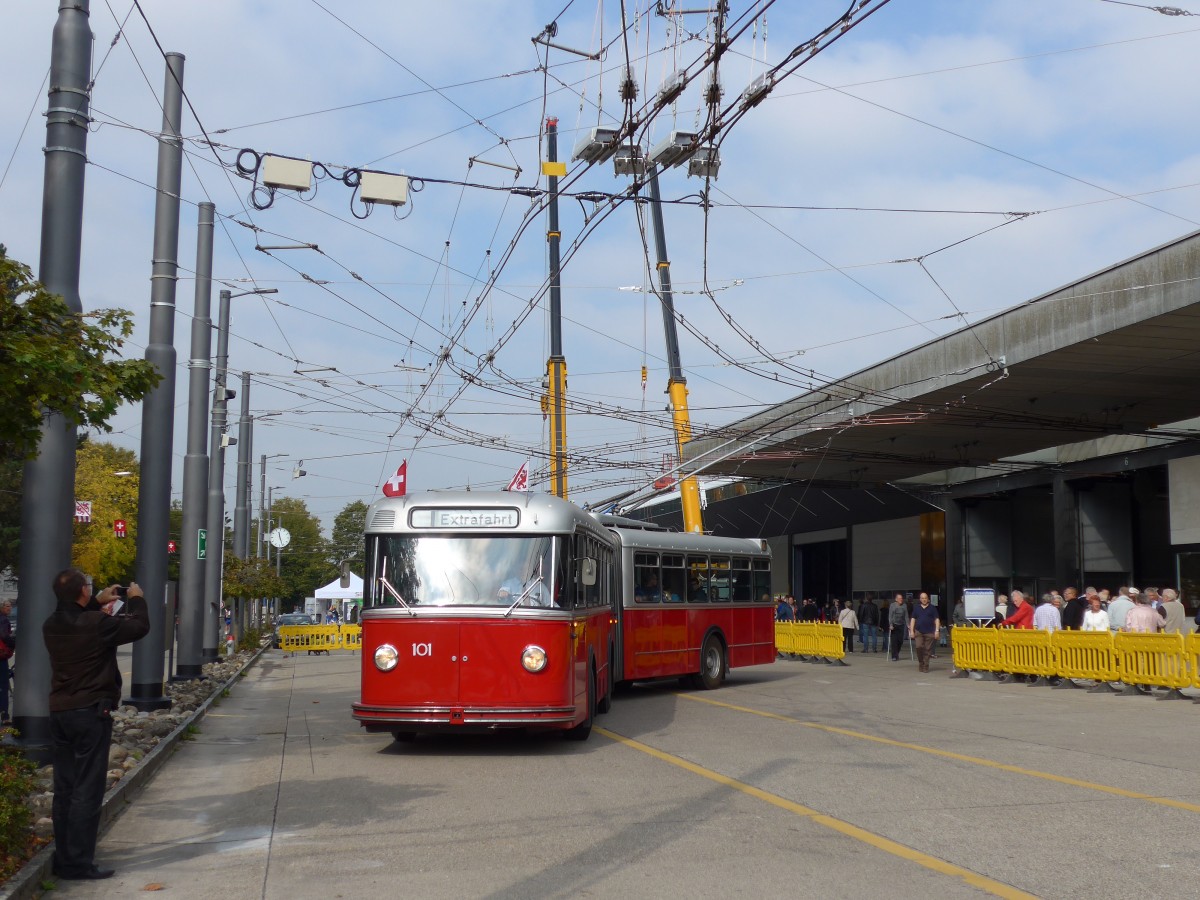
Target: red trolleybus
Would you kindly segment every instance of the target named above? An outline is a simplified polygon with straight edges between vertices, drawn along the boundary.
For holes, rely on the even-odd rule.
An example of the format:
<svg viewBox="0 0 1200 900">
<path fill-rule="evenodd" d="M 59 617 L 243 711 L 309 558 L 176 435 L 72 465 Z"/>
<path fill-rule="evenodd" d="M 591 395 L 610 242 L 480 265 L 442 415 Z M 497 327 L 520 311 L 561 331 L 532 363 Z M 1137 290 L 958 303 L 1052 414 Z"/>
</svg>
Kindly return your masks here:
<svg viewBox="0 0 1200 900">
<path fill-rule="evenodd" d="M 390 732 L 399 741 L 421 732 L 484 730 L 511 727 L 562 729 L 571 738 L 587 739 L 595 713 L 609 710 L 614 678 L 610 663 L 616 653 L 616 590 L 614 538 L 594 517 L 568 502 L 546 494 L 450 491 L 418 494 L 375 501 L 367 513 L 360 700 L 353 705 L 353 716 L 370 732 Z"/>
<path fill-rule="evenodd" d="M 618 542 L 621 587 L 620 634 L 614 666 L 621 682 L 682 675 L 694 687 L 712 689 L 722 685 L 729 668 L 771 663 L 776 659 L 774 635 L 775 604 L 771 601 L 770 554 L 758 540 L 673 532 L 630 519 L 600 516 Z"/>
</svg>

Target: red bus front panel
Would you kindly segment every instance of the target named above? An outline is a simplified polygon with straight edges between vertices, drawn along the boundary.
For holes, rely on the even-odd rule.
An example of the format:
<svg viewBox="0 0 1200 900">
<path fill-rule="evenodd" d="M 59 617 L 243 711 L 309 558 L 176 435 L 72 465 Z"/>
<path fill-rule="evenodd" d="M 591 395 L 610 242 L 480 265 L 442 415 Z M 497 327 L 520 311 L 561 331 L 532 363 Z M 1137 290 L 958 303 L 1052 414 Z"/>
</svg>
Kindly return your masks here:
<svg viewBox="0 0 1200 900">
<path fill-rule="evenodd" d="M 582 719 L 587 709 L 578 702 L 580 694 L 571 621 L 563 618 L 464 618 L 393 615 L 363 619 L 361 702 L 354 704 L 354 717 L 371 731 L 435 730 L 442 727 L 571 726 Z M 522 666 L 522 652 L 532 644 L 546 651 L 546 667 L 533 674 Z M 396 648 L 400 658 L 394 669 L 383 673 L 375 664 L 375 649 L 386 643 Z M 586 703 L 586 682 L 581 693 Z"/>
</svg>

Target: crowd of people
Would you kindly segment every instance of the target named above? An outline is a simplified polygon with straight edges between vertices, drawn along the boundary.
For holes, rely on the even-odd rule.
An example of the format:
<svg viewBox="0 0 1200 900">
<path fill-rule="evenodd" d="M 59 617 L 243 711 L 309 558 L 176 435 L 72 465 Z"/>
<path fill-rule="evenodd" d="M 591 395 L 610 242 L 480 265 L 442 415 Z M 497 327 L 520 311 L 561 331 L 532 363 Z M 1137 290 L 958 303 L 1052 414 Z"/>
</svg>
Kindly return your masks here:
<svg viewBox="0 0 1200 900">
<path fill-rule="evenodd" d="M 1069 587 L 1044 593 L 1035 605 L 1033 597 L 1015 589 L 1010 596 L 1002 594 L 998 596 L 994 615 L 987 625 L 1020 629 L 1098 631 L 1141 633 L 1186 633 L 1192 631 L 1192 623 L 1200 625 L 1200 612 L 1190 623 L 1177 590 L 1122 586 L 1115 595 L 1108 590 L 1088 586 L 1081 594 L 1075 587 Z M 955 626 L 969 623 L 961 600 L 954 608 L 951 621 Z"/>
<path fill-rule="evenodd" d="M 1081 593 L 1073 587 L 1046 592 L 1036 604 L 1033 597 L 1019 590 L 998 596 L 992 619 L 975 624 L 1021 629 L 1097 631 L 1144 633 L 1187 633 L 1200 624 L 1200 611 L 1190 622 L 1177 590 L 1123 586 L 1115 593 L 1089 586 Z M 861 652 L 888 652 L 890 661 L 897 661 L 906 635 L 912 643 L 920 672 L 929 672 L 929 659 L 936 658 L 936 649 L 944 624 L 926 592 L 921 592 L 913 602 L 898 592 L 889 605 L 870 597 L 861 600 L 856 609 L 851 601 L 803 599 L 798 605 L 793 595 L 777 597 L 776 621 L 791 621 L 837 623 L 842 629 L 845 653 L 855 653 L 856 636 Z M 954 607 L 949 624 L 956 627 L 970 624 L 962 599 Z"/>
</svg>

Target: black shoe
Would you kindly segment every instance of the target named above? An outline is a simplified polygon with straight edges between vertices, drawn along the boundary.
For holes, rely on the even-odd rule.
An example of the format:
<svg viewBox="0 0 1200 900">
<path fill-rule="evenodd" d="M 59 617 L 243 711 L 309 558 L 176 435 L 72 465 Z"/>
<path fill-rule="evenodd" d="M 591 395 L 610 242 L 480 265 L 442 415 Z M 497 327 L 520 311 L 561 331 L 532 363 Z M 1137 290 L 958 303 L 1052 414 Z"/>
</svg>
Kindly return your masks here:
<svg viewBox="0 0 1200 900">
<path fill-rule="evenodd" d="M 101 868 L 93 864 L 90 868 L 80 871 L 61 871 L 57 869 L 53 870 L 54 875 L 59 878 L 65 880 L 101 880 L 110 878 L 115 874 L 115 870 L 110 868 Z"/>
</svg>

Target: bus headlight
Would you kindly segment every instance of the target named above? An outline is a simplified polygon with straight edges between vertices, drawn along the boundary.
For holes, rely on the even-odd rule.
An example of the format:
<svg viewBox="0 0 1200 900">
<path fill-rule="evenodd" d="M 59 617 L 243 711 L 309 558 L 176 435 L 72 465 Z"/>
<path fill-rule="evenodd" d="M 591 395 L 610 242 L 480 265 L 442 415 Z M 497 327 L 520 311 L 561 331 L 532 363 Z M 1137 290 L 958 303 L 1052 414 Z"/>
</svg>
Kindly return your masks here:
<svg viewBox="0 0 1200 900">
<path fill-rule="evenodd" d="M 546 653 L 544 649 L 535 645 L 531 645 L 526 647 L 522 653 L 521 661 L 524 668 L 531 673 L 536 673 L 541 671 L 545 668 L 547 661 Z"/>
<path fill-rule="evenodd" d="M 390 671 L 395 668 L 398 662 L 399 654 L 395 647 L 389 644 L 382 644 L 374 651 L 374 663 L 378 669 L 385 672 Z"/>
</svg>

